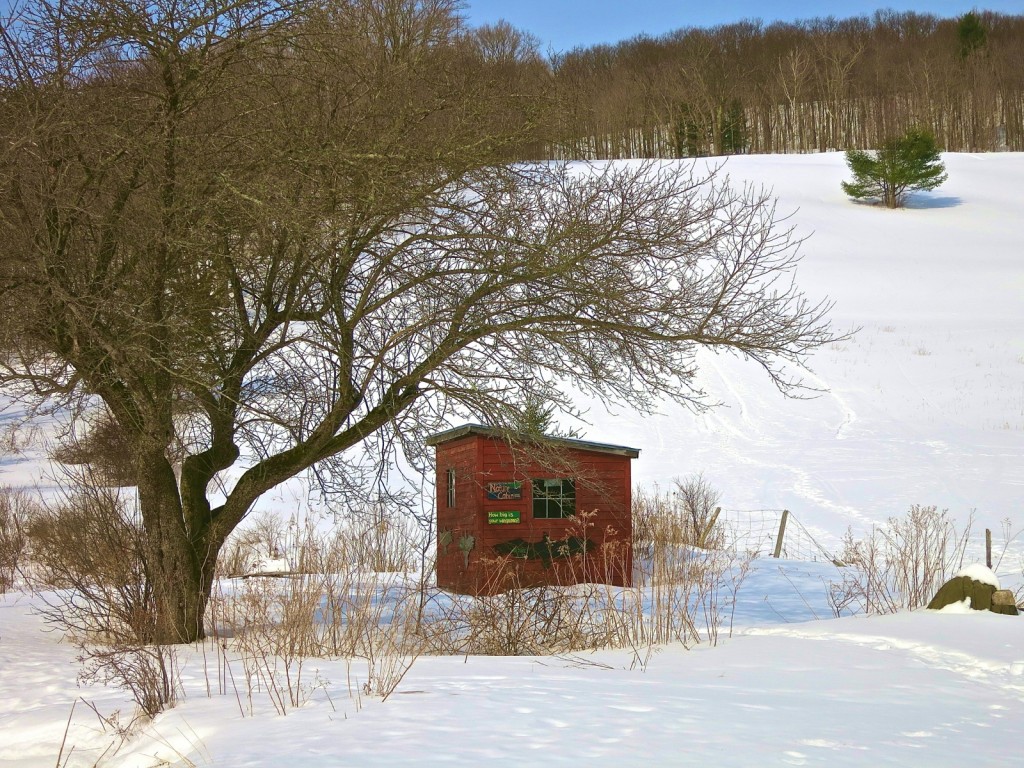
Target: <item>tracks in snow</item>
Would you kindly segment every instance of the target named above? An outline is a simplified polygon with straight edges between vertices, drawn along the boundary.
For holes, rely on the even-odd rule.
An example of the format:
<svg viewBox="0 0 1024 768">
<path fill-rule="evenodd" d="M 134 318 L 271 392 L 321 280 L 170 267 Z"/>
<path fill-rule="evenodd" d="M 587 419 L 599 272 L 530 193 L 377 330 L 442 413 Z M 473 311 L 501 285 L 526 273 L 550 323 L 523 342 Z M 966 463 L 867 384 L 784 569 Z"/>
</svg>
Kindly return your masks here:
<svg viewBox="0 0 1024 768">
<path fill-rule="evenodd" d="M 948 671 L 969 679 L 973 682 L 984 684 L 1024 701 L 1024 653 L 1017 659 L 1010 661 L 983 658 L 961 650 L 910 639 L 894 637 L 890 635 L 819 631 L 794 627 L 765 627 L 748 629 L 743 634 L 747 636 L 773 636 L 806 640 L 843 643 L 885 652 L 899 652 L 932 669 Z"/>
</svg>

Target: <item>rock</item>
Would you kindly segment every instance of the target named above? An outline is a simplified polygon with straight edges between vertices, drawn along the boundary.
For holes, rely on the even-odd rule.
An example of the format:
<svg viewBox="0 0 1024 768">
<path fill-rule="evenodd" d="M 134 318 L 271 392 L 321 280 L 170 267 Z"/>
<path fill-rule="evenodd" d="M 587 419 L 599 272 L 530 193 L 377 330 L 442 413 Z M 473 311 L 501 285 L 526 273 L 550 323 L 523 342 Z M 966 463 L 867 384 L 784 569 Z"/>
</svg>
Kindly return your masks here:
<svg viewBox="0 0 1024 768">
<path fill-rule="evenodd" d="M 927 607 L 931 609 L 940 609 L 952 604 L 964 601 L 966 598 L 970 598 L 970 608 L 977 610 L 988 610 L 991 606 L 991 598 L 996 589 L 993 585 L 981 582 L 966 576 L 957 576 L 946 582 L 938 591 Z"/>
<path fill-rule="evenodd" d="M 968 576 L 956 576 L 945 583 L 938 591 L 927 607 L 931 609 L 940 609 L 952 604 L 961 602 L 970 597 L 970 608 L 977 610 L 987 610 L 1008 615 L 1018 615 L 1012 591 L 1007 590 L 997 590 L 995 585 L 976 580 Z"/>
<path fill-rule="evenodd" d="M 1001 590 L 995 590 L 992 596 L 992 604 L 990 610 L 994 612 L 1006 615 L 1019 615 L 1014 594 L 1011 590 L 999 589 Z"/>
</svg>

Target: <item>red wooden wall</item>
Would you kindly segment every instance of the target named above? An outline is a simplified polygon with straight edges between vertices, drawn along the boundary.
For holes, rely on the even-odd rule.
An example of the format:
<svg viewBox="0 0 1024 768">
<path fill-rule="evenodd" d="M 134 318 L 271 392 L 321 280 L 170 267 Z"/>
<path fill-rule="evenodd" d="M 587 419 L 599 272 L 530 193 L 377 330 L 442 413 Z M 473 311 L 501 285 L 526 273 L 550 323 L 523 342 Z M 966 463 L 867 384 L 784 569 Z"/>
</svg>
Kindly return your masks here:
<svg viewBox="0 0 1024 768">
<path fill-rule="evenodd" d="M 438 547 L 437 558 L 438 587 L 467 594 L 493 593 L 510 587 L 591 582 L 632 586 L 631 457 L 572 445 L 572 441 L 559 441 L 557 445 L 511 445 L 499 437 L 471 433 L 436 443 Z M 567 519 L 534 519 L 531 480 L 544 478 L 572 478 L 576 485 L 576 515 Z M 554 559 L 549 565 L 540 560 L 499 554 L 494 546 L 515 539 L 540 545 L 546 538 L 556 541 L 577 537 L 593 542 L 593 549 L 585 555 Z M 485 486 L 491 481 L 522 481 L 522 499 L 488 500 Z M 488 523 L 488 512 L 519 512 L 519 523 Z M 447 470 L 455 469 L 455 506 L 448 508 Z M 471 535 L 474 544 L 467 558 L 458 543 Z"/>
</svg>

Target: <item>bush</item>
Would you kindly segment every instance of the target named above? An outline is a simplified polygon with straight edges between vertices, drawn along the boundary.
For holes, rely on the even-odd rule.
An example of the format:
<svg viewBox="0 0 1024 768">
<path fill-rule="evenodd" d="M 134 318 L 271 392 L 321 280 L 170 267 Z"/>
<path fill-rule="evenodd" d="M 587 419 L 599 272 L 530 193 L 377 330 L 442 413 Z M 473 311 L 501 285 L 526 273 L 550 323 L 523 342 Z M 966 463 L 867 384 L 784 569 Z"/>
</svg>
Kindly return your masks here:
<svg viewBox="0 0 1024 768">
<path fill-rule="evenodd" d="M 663 497 L 637 488 L 633 495 L 632 508 L 634 549 L 639 554 L 650 553 L 655 546 L 678 545 L 696 546 L 706 549 L 721 549 L 724 545 L 724 530 L 716 521 L 715 513 L 722 495 L 700 474 L 674 480 L 675 490 Z"/>
<path fill-rule="evenodd" d="M 926 606 L 940 587 L 962 567 L 971 522 L 960 535 L 946 510 L 939 511 L 935 506 L 913 505 L 903 518 L 891 517 L 885 526 L 875 529 L 869 537 L 857 541 L 848 530 L 839 559 L 845 567 L 841 581 L 830 583 L 830 597 L 835 613 L 892 613 L 902 609 L 914 609 Z"/>
<path fill-rule="evenodd" d="M 112 683 L 131 693 L 143 713 L 150 718 L 174 704 L 179 692 L 177 660 L 173 647 L 152 644 L 155 622 L 154 595 L 147 571 L 142 523 L 123 490 L 104 486 L 90 473 L 80 476 L 62 501 L 40 511 L 31 518 L 27 531 L 33 558 L 35 585 L 43 591 L 43 618 L 71 639 L 80 649 L 81 682 Z"/>
<path fill-rule="evenodd" d="M 7 592 L 14 586 L 14 581 L 22 566 L 28 547 L 27 529 L 29 520 L 38 510 L 38 504 L 23 490 L 0 486 L 0 594 Z"/>
<path fill-rule="evenodd" d="M 244 579 L 226 590 L 218 584 L 209 603 L 208 626 L 219 649 L 217 680 L 221 695 L 236 681 L 230 666 L 237 661 L 242 667 L 240 699 L 247 702 L 250 715 L 254 712 L 253 695 L 263 691 L 279 715 L 303 705 L 324 682 L 305 662 L 310 657 L 340 657 L 366 660 L 366 677 L 355 685 L 355 696 L 374 695 L 387 699 L 420 653 L 416 629 L 420 614 L 420 585 L 397 573 L 373 574 L 369 566 L 378 560 L 376 523 L 361 528 L 362 518 L 329 534 L 318 533 L 312 525 L 297 533 L 288 556 L 297 563 L 296 569 L 280 578 L 258 576 Z M 354 674 L 350 667 L 349 690 L 353 696 Z M 257 537 L 259 547 L 265 547 L 268 540 Z M 266 526 L 256 525 L 252 530 L 266 530 Z"/>
<path fill-rule="evenodd" d="M 254 513 L 240 526 L 233 531 L 219 553 L 217 565 L 217 577 L 227 578 L 247 575 L 263 569 L 268 561 L 282 558 L 289 554 L 287 550 L 288 538 L 288 524 L 280 515 L 268 510 L 261 510 Z"/>
<path fill-rule="evenodd" d="M 36 572 L 35 579 L 39 586 L 69 591 L 68 603 L 59 608 L 61 628 L 80 638 L 99 637 L 113 641 L 131 640 L 145 642 L 151 631 L 153 593 L 147 577 L 141 524 L 118 489 L 105 487 L 83 488 L 74 491 L 61 501 L 40 511 L 32 520 L 28 529 Z"/>
<path fill-rule="evenodd" d="M 880 199 L 887 208 L 902 207 L 906 193 L 911 190 L 930 190 L 939 186 L 948 178 L 932 133 L 918 129 L 912 129 L 903 136 L 890 138 L 873 154 L 860 150 L 846 150 L 846 162 L 854 176 L 854 182 L 841 182 L 842 190 L 851 197 L 857 199 Z"/>
</svg>

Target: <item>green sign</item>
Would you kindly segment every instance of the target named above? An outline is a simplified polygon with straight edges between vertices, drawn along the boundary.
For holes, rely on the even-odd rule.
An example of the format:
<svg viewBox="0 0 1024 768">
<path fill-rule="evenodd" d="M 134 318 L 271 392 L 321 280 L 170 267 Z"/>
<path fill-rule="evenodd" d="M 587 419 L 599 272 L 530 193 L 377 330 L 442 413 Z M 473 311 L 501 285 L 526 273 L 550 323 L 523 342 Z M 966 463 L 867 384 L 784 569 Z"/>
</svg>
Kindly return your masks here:
<svg viewBox="0 0 1024 768">
<path fill-rule="evenodd" d="M 520 523 L 520 511 L 516 510 L 509 511 L 506 510 L 502 511 L 488 511 L 488 524 L 515 524 Z"/>
</svg>

